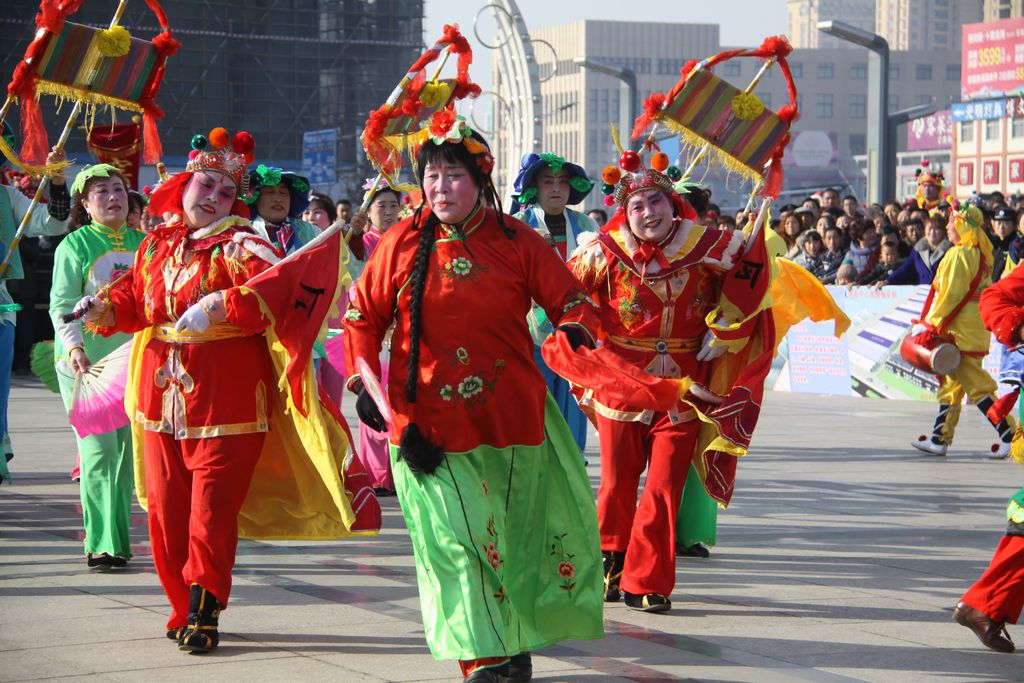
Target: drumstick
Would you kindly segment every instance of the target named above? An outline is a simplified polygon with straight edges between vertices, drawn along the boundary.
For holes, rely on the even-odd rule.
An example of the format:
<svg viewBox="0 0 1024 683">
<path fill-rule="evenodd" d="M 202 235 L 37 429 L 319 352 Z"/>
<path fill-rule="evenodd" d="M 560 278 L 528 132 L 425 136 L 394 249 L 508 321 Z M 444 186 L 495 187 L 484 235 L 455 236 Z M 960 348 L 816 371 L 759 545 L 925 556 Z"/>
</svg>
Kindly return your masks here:
<svg viewBox="0 0 1024 683">
<path fill-rule="evenodd" d="M 97 293 L 97 298 L 103 298 L 109 291 L 112 288 L 118 284 L 130 274 L 131 274 L 133 269 L 129 268 L 117 278 L 102 288 Z M 89 305 L 79 311 L 74 311 L 61 316 L 62 321 L 67 324 L 80 319 L 86 315 L 88 311 L 92 306 L 91 301 Z"/>
</svg>

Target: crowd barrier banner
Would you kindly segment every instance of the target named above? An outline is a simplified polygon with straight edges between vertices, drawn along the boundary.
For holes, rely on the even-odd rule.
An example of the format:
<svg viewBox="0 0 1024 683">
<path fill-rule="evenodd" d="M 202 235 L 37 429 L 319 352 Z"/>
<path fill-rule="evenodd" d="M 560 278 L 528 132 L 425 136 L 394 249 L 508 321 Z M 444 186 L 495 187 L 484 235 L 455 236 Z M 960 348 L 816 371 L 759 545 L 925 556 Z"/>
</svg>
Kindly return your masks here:
<svg viewBox="0 0 1024 683">
<path fill-rule="evenodd" d="M 851 319 L 851 326 L 842 339 L 835 339 L 832 321 L 817 323 L 806 321 L 792 327 L 782 343 L 766 388 L 803 393 L 910 400 L 934 401 L 939 384 L 938 377 L 917 369 L 905 362 L 900 355 L 899 349 L 902 339 L 920 313 L 929 288 L 922 286 L 853 287 L 831 286 L 827 288 L 839 306 Z M 995 378 L 998 374 L 1001 346 L 993 339 L 990 352 L 983 365 Z M 1000 385 L 1000 394 L 1005 393 L 1005 387 Z"/>
</svg>

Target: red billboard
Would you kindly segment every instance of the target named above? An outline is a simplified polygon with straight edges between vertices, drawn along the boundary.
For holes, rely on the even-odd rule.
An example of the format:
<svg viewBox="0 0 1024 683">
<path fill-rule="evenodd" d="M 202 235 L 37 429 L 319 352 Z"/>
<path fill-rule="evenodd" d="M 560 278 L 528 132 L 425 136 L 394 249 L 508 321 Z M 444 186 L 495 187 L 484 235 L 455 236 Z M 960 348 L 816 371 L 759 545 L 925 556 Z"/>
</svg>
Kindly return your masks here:
<svg viewBox="0 0 1024 683">
<path fill-rule="evenodd" d="M 1024 18 L 1012 18 L 991 22 L 965 24 L 962 28 L 962 55 L 961 88 L 962 99 L 997 97 L 1024 89 Z"/>
</svg>

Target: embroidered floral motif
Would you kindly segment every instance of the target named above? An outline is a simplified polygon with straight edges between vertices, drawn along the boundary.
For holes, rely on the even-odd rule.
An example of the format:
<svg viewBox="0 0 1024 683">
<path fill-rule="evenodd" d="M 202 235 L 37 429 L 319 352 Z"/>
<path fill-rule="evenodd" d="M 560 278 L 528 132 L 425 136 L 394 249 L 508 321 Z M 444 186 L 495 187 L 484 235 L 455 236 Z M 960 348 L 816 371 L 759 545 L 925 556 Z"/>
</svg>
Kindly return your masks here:
<svg viewBox="0 0 1024 683">
<path fill-rule="evenodd" d="M 482 391 L 484 387 L 484 382 L 480 377 L 472 375 L 463 379 L 458 386 L 458 393 L 465 399 L 469 399 Z"/>
<path fill-rule="evenodd" d="M 468 351 L 463 347 L 459 347 L 456 351 L 456 356 L 459 362 L 463 365 L 468 365 L 470 361 Z"/>
<path fill-rule="evenodd" d="M 620 299 L 617 308 L 620 319 L 626 329 L 630 330 L 637 326 L 642 320 L 642 307 L 639 301 L 639 291 L 632 283 L 625 279 L 620 282 L 621 289 L 624 290 L 623 295 Z"/>
<path fill-rule="evenodd" d="M 443 265 L 445 274 L 456 279 L 465 279 L 469 277 L 473 269 L 473 262 L 463 256 L 458 256 Z"/>
<path fill-rule="evenodd" d="M 447 402 L 452 400 L 453 394 L 453 390 L 450 384 L 446 384 L 440 389 L 439 393 L 442 399 Z"/>
<path fill-rule="evenodd" d="M 345 320 L 356 322 L 364 319 L 364 318 L 360 311 L 353 306 L 350 306 L 347 310 L 344 316 Z"/>
<path fill-rule="evenodd" d="M 497 543 L 492 541 L 484 547 L 487 556 L 487 560 L 494 570 L 498 571 L 504 563 L 500 552 L 497 548 Z"/>
<path fill-rule="evenodd" d="M 568 534 L 564 533 L 553 537 L 553 541 L 550 555 L 556 558 L 557 562 L 555 569 L 561 580 L 561 584 L 560 588 L 564 591 L 570 593 L 576 588 L 575 573 L 576 569 L 573 563 L 575 555 L 569 552 L 565 546 L 565 538 Z"/>
</svg>

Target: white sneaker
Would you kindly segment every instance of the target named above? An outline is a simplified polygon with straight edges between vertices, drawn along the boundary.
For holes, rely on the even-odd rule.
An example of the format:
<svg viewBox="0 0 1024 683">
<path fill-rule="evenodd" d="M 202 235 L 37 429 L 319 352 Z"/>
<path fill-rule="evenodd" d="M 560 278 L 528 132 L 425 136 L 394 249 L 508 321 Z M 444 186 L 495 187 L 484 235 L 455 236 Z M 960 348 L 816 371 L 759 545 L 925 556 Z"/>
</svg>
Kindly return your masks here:
<svg viewBox="0 0 1024 683">
<path fill-rule="evenodd" d="M 987 457 L 992 460 L 1001 460 L 1006 459 L 1010 456 L 1011 446 L 1010 442 L 999 441 L 993 444 L 991 448 L 991 452 Z"/>
<path fill-rule="evenodd" d="M 931 440 L 932 439 L 924 434 L 915 441 L 911 443 L 913 447 L 929 455 L 944 456 L 947 454 L 948 446 L 945 444 L 938 444 Z"/>
</svg>

